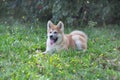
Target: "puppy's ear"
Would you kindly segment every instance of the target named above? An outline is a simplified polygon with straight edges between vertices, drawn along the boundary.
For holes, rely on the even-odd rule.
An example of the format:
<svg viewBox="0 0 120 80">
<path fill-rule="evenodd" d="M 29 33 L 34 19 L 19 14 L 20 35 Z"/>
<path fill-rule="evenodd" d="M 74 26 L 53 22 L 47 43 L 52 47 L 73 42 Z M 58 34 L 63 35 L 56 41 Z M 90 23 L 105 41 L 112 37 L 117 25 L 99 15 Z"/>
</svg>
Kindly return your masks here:
<svg viewBox="0 0 120 80">
<path fill-rule="evenodd" d="M 53 25 L 53 23 L 49 20 L 47 24 L 47 30 L 49 30 Z"/>
<path fill-rule="evenodd" d="M 57 27 L 63 31 L 64 31 L 64 25 L 62 21 L 58 21 L 60 22 L 57 24 Z"/>
</svg>

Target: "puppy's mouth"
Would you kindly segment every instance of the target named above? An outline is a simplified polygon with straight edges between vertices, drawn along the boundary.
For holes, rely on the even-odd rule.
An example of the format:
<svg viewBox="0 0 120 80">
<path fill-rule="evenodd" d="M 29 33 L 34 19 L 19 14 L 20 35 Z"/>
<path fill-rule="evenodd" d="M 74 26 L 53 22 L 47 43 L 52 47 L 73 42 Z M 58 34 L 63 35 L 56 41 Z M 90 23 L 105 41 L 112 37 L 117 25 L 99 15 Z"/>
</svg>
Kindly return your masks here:
<svg viewBox="0 0 120 80">
<path fill-rule="evenodd" d="M 53 45 L 58 39 L 59 38 L 50 38 L 50 44 Z"/>
</svg>

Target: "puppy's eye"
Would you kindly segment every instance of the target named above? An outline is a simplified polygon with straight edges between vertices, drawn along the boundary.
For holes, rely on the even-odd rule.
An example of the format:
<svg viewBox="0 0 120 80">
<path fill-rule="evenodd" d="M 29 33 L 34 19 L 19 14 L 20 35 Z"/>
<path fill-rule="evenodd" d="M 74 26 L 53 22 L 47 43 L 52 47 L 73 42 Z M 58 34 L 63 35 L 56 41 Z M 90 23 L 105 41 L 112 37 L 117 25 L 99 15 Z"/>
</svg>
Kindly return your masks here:
<svg viewBox="0 0 120 80">
<path fill-rule="evenodd" d="M 54 34 L 57 34 L 57 32 L 54 32 Z"/>
<path fill-rule="evenodd" d="M 53 33 L 51 31 L 48 33 Z"/>
</svg>

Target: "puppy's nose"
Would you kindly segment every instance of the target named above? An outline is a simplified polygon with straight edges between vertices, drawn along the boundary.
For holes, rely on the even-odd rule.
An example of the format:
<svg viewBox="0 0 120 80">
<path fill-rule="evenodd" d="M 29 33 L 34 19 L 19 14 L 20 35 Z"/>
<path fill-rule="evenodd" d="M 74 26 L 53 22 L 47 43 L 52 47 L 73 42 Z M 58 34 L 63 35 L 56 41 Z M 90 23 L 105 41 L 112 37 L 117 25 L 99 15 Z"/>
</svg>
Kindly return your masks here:
<svg viewBox="0 0 120 80">
<path fill-rule="evenodd" d="M 53 37 L 53 35 L 50 35 L 50 39 L 54 38 Z"/>
</svg>

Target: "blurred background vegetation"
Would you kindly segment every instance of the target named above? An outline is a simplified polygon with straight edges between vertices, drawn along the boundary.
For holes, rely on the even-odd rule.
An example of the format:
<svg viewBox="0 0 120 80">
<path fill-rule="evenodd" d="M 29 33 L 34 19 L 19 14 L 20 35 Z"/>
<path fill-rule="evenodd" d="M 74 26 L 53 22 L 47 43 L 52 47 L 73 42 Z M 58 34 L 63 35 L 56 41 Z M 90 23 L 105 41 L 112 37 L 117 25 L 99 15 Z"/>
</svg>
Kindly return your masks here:
<svg viewBox="0 0 120 80">
<path fill-rule="evenodd" d="M 80 26 L 85 25 L 92 24 L 93 26 L 97 24 L 99 27 L 99 25 L 108 24 L 116 24 L 120 23 L 120 7 L 119 9 L 120 4 L 120 0 L 0 0 L 0 22 L 7 23 L 12 23 L 12 20 L 17 20 L 23 23 L 33 23 L 46 22 L 47 20 L 51 20 L 56 23 L 57 22 L 60 20 L 61 20 L 66 24 Z"/>
</svg>

